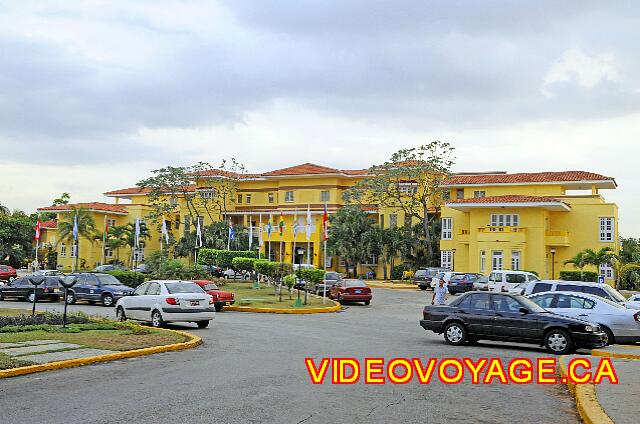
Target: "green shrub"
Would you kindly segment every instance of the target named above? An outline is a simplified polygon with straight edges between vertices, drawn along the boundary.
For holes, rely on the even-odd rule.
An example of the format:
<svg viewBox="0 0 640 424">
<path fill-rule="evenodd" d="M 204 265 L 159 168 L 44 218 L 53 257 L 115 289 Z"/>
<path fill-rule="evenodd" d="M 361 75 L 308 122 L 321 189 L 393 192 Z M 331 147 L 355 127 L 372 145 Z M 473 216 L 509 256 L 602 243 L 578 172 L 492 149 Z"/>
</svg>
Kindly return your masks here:
<svg viewBox="0 0 640 424">
<path fill-rule="evenodd" d="M 393 267 L 391 273 L 391 279 L 394 280 L 401 280 L 405 271 L 408 271 L 412 268 L 407 264 L 400 264 Z"/>
<path fill-rule="evenodd" d="M 145 275 L 141 273 L 127 270 L 114 270 L 112 271 L 106 271 L 105 273 L 112 275 L 118 279 L 121 283 L 127 286 L 134 288 L 142 284 L 145 280 Z"/>
<path fill-rule="evenodd" d="M 256 258 L 257 256 L 256 251 L 235 251 L 211 249 L 200 249 L 198 253 L 198 264 L 207 265 L 215 265 L 224 268 L 231 268 L 233 259 L 237 257 L 250 258 Z"/>
<path fill-rule="evenodd" d="M 572 281 L 597 282 L 599 274 L 597 272 L 589 271 L 582 271 L 582 277 L 580 271 L 560 271 L 559 275 L 561 280 Z"/>
<path fill-rule="evenodd" d="M 63 316 L 59 313 L 55 312 L 46 312 L 37 314 L 34 316 L 28 315 L 6 316 L 0 316 L 0 330 L 4 330 L 4 328 L 14 326 L 22 326 L 26 327 L 30 326 L 47 325 L 61 325 Z M 72 313 L 67 315 L 67 323 L 74 324 L 84 324 L 94 322 L 92 318 L 85 314 L 81 313 Z"/>
<path fill-rule="evenodd" d="M 311 285 L 315 285 L 321 283 L 324 279 L 325 271 L 321 269 L 309 268 L 303 268 L 300 272 L 303 280 L 304 280 Z"/>
<path fill-rule="evenodd" d="M 296 280 L 296 276 L 292 274 L 287 274 L 283 279 L 284 284 L 288 287 L 289 291 L 290 290 L 295 286 Z"/>
<path fill-rule="evenodd" d="M 256 258 L 240 257 L 234 257 L 232 260 L 232 269 L 240 271 L 247 271 L 249 272 L 254 270 L 254 264 L 257 260 Z"/>
</svg>

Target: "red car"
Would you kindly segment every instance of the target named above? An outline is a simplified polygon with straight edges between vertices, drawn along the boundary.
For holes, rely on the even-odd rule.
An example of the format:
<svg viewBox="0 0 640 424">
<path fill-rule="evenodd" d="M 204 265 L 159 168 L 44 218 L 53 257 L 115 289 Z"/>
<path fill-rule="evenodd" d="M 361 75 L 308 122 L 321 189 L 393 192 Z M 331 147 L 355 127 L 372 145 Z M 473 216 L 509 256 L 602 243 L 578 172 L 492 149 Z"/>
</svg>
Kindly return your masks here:
<svg viewBox="0 0 640 424">
<path fill-rule="evenodd" d="M 12 267 L 8 265 L 0 265 L 0 281 L 12 281 L 17 278 L 17 274 L 16 270 Z"/>
<path fill-rule="evenodd" d="M 234 295 L 232 292 L 228 292 L 220 290 L 217 285 L 213 282 L 208 280 L 194 280 L 193 282 L 200 286 L 206 292 L 213 297 L 215 310 L 218 312 L 222 310 L 224 306 L 232 305 L 235 301 Z"/>
<path fill-rule="evenodd" d="M 339 282 L 332 286 L 329 292 L 329 298 L 336 300 L 340 303 L 351 302 L 363 302 L 367 305 L 369 305 L 372 298 L 372 293 L 370 288 L 361 280 L 346 279 Z"/>
</svg>

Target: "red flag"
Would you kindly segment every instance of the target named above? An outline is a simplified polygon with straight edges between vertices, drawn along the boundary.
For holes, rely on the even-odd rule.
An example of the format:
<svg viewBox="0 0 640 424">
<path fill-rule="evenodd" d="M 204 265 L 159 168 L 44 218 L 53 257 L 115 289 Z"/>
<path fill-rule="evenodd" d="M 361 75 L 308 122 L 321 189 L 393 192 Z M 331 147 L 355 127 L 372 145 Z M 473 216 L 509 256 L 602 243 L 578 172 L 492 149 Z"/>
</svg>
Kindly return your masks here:
<svg viewBox="0 0 640 424">
<path fill-rule="evenodd" d="M 39 215 L 38 214 L 37 222 L 35 228 L 35 235 L 34 239 L 38 241 L 40 237 L 41 223 Z"/>
<path fill-rule="evenodd" d="M 108 221 L 106 214 L 104 217 L 105 230 L 104 231 L 105 234 L 108 233 L 109 227 L 109 219 Z"/>
<path fill-rule="evenodd" d="M 323 240 L 327 240 L 328 238 L 328 220 L 327 205 L 325 202 L 324 206 L 323 225 Z"/>
</svg>

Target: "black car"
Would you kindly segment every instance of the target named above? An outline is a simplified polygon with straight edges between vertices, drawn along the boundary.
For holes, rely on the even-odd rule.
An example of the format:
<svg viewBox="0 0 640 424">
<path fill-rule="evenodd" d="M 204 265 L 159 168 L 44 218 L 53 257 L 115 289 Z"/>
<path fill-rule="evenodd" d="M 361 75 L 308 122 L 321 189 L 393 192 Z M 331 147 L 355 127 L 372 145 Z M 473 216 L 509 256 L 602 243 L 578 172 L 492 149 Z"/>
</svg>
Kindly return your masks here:
<svg viewBox="0 0 640 424">
<path fill-rule="evenodd" d="M 565 317 L 548 312 L 527 298 L 519 295 L 478 292 L 465 293 L 449 305 L 437 306 L 426 306 L 423 311 L 423 318 L 419 324 L 426 330 L 430 330 L 438 334 L 444 334 L 445 342 L 455 345 L 461 345 L 466 342 L 475 342 L 481 339 L 536 344 L 546 347 L 549 352 L 556 354 L 567 354 L 578 348 L 595 348 L 603 346 L 607 337 L 599 326 L 586 321 Z"/>
<path fill-rule="evenodd" d="M 76 277 L 76 283 L 72 288 L 68 290 L 67 299 L 67 304 L 73 304 L 80 300 L 84 300 L 90 303 L 99 302 L 104 306 L 113 306 L 118 299 L 131 293 L 133 289 L 122 284 L 118 279 L 113 276 L 108 274 L 92 273 L 76 273 L 68 276 L 66 278 Z"/>
<path fill-rule="evenodd" d="M 414 274 L 413 283 L 418 285 L 421 290 L 425 290 L 431 287 L 431 283 L 433 278 L 439 272 L 447 271 L 442 268 L 423 268 L 417 270 Z"/>
<path fill-rule="evenodd" d="M 484 281 L 488 281 L 487 277 L 482 276 L 481 274 L 471 273 L 465 274 L 456 274 L 452 275 L 448 284 L 447 285 L 448 290 L 450 294 L 464 293 L 470 291 L 474 291 L 474 283 Z"/>
<path fill-rule="evenodd" d="M 34 300 L 34 286 L 27 277 L 22 277 L 10 282 L 4 286 L 0 286 L 0 300 L 11 298 L 33 302 Z M 59 301 L 62 295 L 62 289 L 60 285 L 60 278 L 55 276 L 44 277 L 45 281 L 36 287 L 36 295 L 38 300 L 42 300 Z"/>
</svg>

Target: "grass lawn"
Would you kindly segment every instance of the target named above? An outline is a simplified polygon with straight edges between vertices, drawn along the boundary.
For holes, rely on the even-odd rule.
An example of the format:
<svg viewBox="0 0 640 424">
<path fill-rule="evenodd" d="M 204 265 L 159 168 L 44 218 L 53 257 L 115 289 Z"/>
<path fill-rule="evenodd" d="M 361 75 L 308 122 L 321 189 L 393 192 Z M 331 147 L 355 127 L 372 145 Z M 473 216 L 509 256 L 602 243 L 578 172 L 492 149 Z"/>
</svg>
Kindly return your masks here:
<svg viewBox="0 0 640 424">
<path fill-rule="evenodd" d="M 289 294 L 287 287 L 283 286 L 282 298 L 283 302 L 279 302 L 279 297 L 275 295 L 275 291 L 273 286 L 268 286 L 264 283 L 260 284 L 261 289 L 253 289 L 253 282 L 229 282 L 221 287 L 221 290 L 233 292 L 236 300 L 234 306 L 247 306 L 279 309 L 292 308 L 298 296 L 297 290 L 292 290 L 290 301 Z M 308 299 L 308 304 L 302 308 L 327 307 L 335 304 L 329 300 L 323 305 L 321 298 L 309 294 Z M 300 298 L 304 302 L 304 292 L 300 290 Z"/>
<path fill-rule="evenodd" d="M 27 315 L 31 315 L 31 309 L 27 310 L 28 309 L 22 309 L 4 308 L 0 308 L 0 316 L 10 316 Z M 36 313 L 42 313 L 42 311 L 40 311 L 36 310 Z"/>
<path fill-rule="evenodd" d="M 33 365 L 33 363 L 28 361 L 21 360 L 17 358 L 13 358 L 3 353 L 0 353 L 0 370 L 8 369 L 13 368 L 24 366 Z"/>
</svg>

